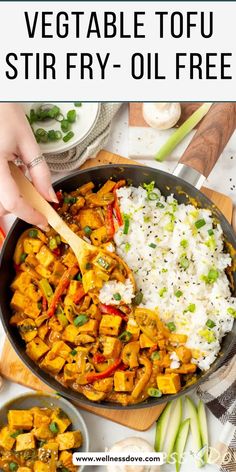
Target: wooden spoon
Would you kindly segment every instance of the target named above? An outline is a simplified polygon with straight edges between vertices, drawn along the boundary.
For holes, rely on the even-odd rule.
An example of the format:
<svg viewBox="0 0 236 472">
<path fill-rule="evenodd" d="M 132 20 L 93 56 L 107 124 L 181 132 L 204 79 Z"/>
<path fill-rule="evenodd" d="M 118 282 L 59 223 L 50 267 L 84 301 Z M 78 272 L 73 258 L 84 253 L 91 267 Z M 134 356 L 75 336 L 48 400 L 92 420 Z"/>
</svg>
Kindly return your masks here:
<svg viewBox="0 0 236 472">
<path fill-rule="evenodd" d="M 9 165 L 11 173 L 19 189 L 21 194 L 31 205 L 35 209 L 44 215 L 51 227 L 66 241 L 73 251 L 78 261 L 79 267 L 82 274 L 83 275 L 86 269 L 86 265 L 89 259 L 94 258 L 99 253 L 105 256 L 112 257 L 115 261 L 117 266 L 118 262 L 124 269 L 133 286 L 133 290 L 135 293 L 135 283 L 133 275 L 131 271 L 127 265 L 120 257 L 113 253 L 92 245 L 85 241 L 73 232 L 59 215 L 53 208 L 39 193 L 29 180 L 24 175 L 22 172 L 14 163 L 10 162 Z"/>
</svg>

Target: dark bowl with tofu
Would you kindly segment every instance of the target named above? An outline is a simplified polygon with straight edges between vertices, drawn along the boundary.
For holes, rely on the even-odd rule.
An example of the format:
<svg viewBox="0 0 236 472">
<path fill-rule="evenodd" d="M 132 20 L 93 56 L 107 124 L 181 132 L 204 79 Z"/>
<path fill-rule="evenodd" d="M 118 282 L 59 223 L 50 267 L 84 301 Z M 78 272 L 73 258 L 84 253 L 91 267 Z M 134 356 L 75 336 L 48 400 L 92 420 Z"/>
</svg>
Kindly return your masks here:
<svg viewBox="0 0 236 472">
<path fill-rule="evenodd" d="M 0 470 L 18 470 L 19 472 L 42 471 L 55 472 L 58 470 L 65 470 L 69 472 L 75 472 L 82 471 L 84 467 L 77 467 L 72 464 L 72 452 L 87 452 L 89 449 L 89 438 L 87 428 L 85 423 L 77 408 L 63 398 L 55 395 L 35 393 L 27 393 L 11 400 L 1 407 L 0 412 Z"/>
<path fill-rule="evenodd" d="M 34 374 L 55 391 L 70 399 L 95 408 L 120 409 L 130 409 L 149 408 L 170 400 L 187 393 L 203 381 L 223 363 L 232 348 L 236 338 L 236 323 L 232 331 L 225 336 L 221 345 L 221 352 L 208 371 L 198 373 L 194 383 L 187 385 L 177 393 L 164 395 L 159 398 L 150 397 L 139 403 L 130 404 L 125 406 L 114 402 L 101 401 L 96 403 L 78 392 L 73 390 L 57 380 L 51 375 L 41 368 L 38 363 L 30 359 L 25 350 L 25 344 L 15 326 L 11 325 L 9 321 L 12 314 L 10 304 L 12 294 L 10 286 L 14 278 L 13 255 L 18 239 L 23 232 L 30 228 L 28 224 L 20 220 L 16 220 L 7 237 L 3 247 L 0 261 L 1 269 L 0 301 L 1 317 L 4 328 L 13 347 L 18 355 L 24 363 Z M 179 203 L 189 203 L 189 198 L 195 199 L 199 207 L 209 209 L 220 223 L 224 233 L 224 237 L 234 257 L 236 245 L 234 233 L 230 225 L 222 214 L 204 194 L 195 189 L 192 185 L 177 177 L 158 170 L 136 165 L 110 165 L 78 171 L 67 177 L 60 179 L 54 186 L 56 191 L 61 190 L 68 193 L 91 181 L 95 184 L 96 189 L 100 188 L 106 181 L 112 178 L 116 181 L 123 179 L 137 187 L 145 182 L 155 181 L 162 194 L 166 196 L 173 193 Z M 231 272 L 232 286 L 235 287 L 235 272 Z M 235 288 L 231 291 L 235 296 Z"/>
</svg>

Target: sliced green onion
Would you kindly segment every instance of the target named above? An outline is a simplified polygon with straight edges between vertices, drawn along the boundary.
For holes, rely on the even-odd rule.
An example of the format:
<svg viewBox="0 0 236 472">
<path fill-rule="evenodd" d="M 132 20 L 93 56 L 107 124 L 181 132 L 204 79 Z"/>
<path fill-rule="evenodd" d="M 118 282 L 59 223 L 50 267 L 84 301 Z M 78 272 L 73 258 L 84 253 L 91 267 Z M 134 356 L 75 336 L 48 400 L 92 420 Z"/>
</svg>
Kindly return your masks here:
<svg viewBox="0 0 236 472">
<path fill-rule="evenodd" d="M 56 434 L 60 431 L 59 430 L 58 426 L 56 422 L 51 422 L 49 426 L 50 431 L 55 434 Z"/>
<path fill-rule="evenodd" d="M 27 256 L 27 254 L 26 253 L 22 253 L 20 257 L 20 261 L 22 264 L 25 260 Z"/>
<path fill-rule="evenodd" d="M 61 243 L 61 239 L 59 235 L 56 235 L 55 239 L 56 238 L 57 245 L 60 245 Z"/>
<path fill-rule="evenodd" d="M 145 183 L 143 183 L 143 187 L 147 192 L 148 193 L 152 192 L 154 189 L 155 185 L 155 181 L 151 181 L 149 184 Z"/>
<path fill-rule="evenodd" d="M 85 234 L 88 236 L 90 236 L 92 232 L 92 231 L 91 227 L 87 226 L 86 225 L 83 229 Z"/>
<path fill-rule="evenodd" d="M 159 200 L 159 196 L 158 194 L 154 192 L 150 192 L 149 194 L 148 192 L 148 200 L 153 201 L 157 200 L 158 198 Z"/>
<path fill-rule="evenodd" d="M 230 307 L 227 309 L 227 312 L 232 316 L 236 318 L 236 310 L 234 308 Z"/>
<path fill-rule="evenodd" d="M 71 126 L 70 122 L 66 119 L 62 119 L 64 120 L 61 120 L 60 125 L 61 125 L 61 129 L 64 133 L 68 133 L 66 132 L 70 131 Z"/>
<path fill-rule="evenodd" d="M 74 349 L 69 353 L 73 356 L 75 356 L 77 354 L 77 350 L 75 349 Z"/>
<path fill-rule="evenodd" d="M 188 241 L 186 239 L 182 239 L 184 240 L 181 240 L 180 244 L 183 248 L 187 248 L 188 246 Z"/>
<path fill-rule="evenodd" d="M 156 249 L 157 245 L 153 243 L 149 244 L 149 247 L 154 249 L 155 247 Z"/>
<path fill-rule="evenodd" d="M 163 161 L 177 146 L 196 126 L 206 114 L 211 107 L 212 103 L 205 103 L 201 106 L 175 131 L 173 133 L 163 146 L 160 148 L 155 157 L 156 161 Z"/>
<path fill-rule="evenodd" d="M 208 232 L 208 233 L 210 236 L 214 235 L 214 233 L 213 229 L 209 229 Z"/>
<path fill-rule="evenodd" d="M 51 238 L 49 241 L 49 246 L 50 250 L 53 250 L 57 248 L 57 243 L 56 238 Z"/>
<path fill-rule="evenodd" d="M 86 262 L 85 268 L 86 270 L 90 270 L 92 268 L 92 264 L 88 262 L 87 264 Z"/>
<path fill-rule="evenodd" d="M 170 332 L 171 331 L 172 332 L 176 330 L 176 326 L 174 322 L 170 322 L 166 324 L 168 325 L 167 326 Z"/>
<path fill-rule="evenodd" d="M 154 351 L 151 355 L 151 359 L 154 360 L 160 360 L 160 353 L 158 351 Z"/>
<path fill-rule="evenodd" d="M 219 273 L 216 269 L 212 268 L 213 269 L 210 269 L 206 277 L 205 275 L 202 276 L 202 280 L 203 280 L 208 284 L 212 284 L 218 279 Z"/>
<path fill-rule="evenodd" d="M 64 198 L 64 203 L 71 204 L 72 204 L 76 203 L 77 199 L 76 197 L 71 197 L 67 196 L 65 197 Z"/>
<path fill-rule="evenodd" d="M 123 234 L 127 235 L 129 230 L 130 220 L 128 215 L 124 214 L 123 217 L 124 221 L 124 225 Z"/>
<path fill-rule="evenodd" d="M 14 462 L 10 462 L 9 465 L 9 470 L 12 472 L 18 471 L 16 470 L 19 468 L 18 464 Z"/>
<path fill-rule="evenodd" d="M 53 119 L 57 118 L 60 113 L 60 108 L 57 106 L 53 106 L 53 107 L 47 110 L 47 117 L 49 117 Z"/>
<path fill-rule="evenodd" d="M 131 247 L 130 243 L 126 242 L 128 243 L 126 243 L 124 248 L 127 253 L 129 251 Z"/>
<path fill-rule="evenodd" d="M 157 208 L 164 208 L 165 206 L 163 203 L 159 202 L 157 202 L 156 205 Z"/>
<path fill-rule="evenodd" d="M 119 338 L 120 340 L 125 342 L 129 342 L 132 337 L 132 333 L 129 333 L 131 332 L 125 330 L 124 332 L 120 334 Z"/>
<path fill-rule="evenodd" d="M 134 305 L 138 305 L 142 302 L 143 298 L 143 293 L 140 291 L 136 293 L 134 299 L 133 297 L 133 301 L 132 301 Z"/>
<path fill-rule="evenodd" d="M 196 309 L 196 305 L 195 304 L 191 304 L 186 308 L 187 309 L 183 311 L 185 312 L 189 312 L 194 313 Z"/>
<path fill-rule="evenodd" d="M 82 326 L 87 323 L 89 319 L 87 315 L 85 314 L 81 314 L 77 316 L 74 320 L 74 325 L 76 326 L 80 326 L 78 327 Z"/>
<path fill-rule="evenodd" d="M 35 137 L 38 143 L 47 143 L 48 141 L 48 137 L 47 132 L 46 130 L 42 128 L 38 128 L 35 132 L 34 131 Z"/>
<path fill-rule="evenodd" d="M 184 293 L 180 290 L 177 290 L 174 295 L 178 298 L 182 296 L 183 294 Z"/>
<path fill-rule="evenodd" d="M 195 222 L 195 226 L 198 230 L 199 229 L 205 225 L 206 223 L 207 222 L 203 219 L 199 219 L 199 220 Z"/>
<path fill-rule="evenodd" d="M 77 107 L 81 107 L 82 106 L 82 102 L 74 102 L 74 106 Z"/>
<path fill-rule="evenodd" d="M 160 398 L 162 396 L 162 392 L 159 389 L 150 387 L 147 392 L 150 397 Z"/>
<path fill-rule="evenodd" d="M 186 270 L 189 266 L 189 261 L 186 257 L 182 257 L 180 260 L 180 266 Z"/>
<path fill-rule="evenodd" d="M 36 229 L 32 229 L 28 231 L 30 232 L 28 233 L 30 238 L 37 238 L 38 236 L 38 231 Z"/>
<path fill-rule="evenodd" d="M 168 288 L 164 287 L 160 289 L 158 293 L 160 297 L 163 297 L 164 293 L 168 292 L 167 291 L 167 289 Z"/>
<path fill-rule="evenodd" d="M 67 142 L 73 138 L 74 136 L 74 132 L 71 131 L 69 132 L 63 137 L 63 141 L 66 142 Z"/>
<path fill-rule="evenodd" d="M 69 122 L 70 123 L 74 123 L 76 120 L 76 110 L 72 109 L 71 111 L 70 109 L 67 113 L 67 119 Z"/>
<path fill-rule="evenodd" d="M 210 319 L 208 319 L 206 323 L 206 326 L 211 329 L 212 327 L 213 329 L 216 325 L 214 321 Z"/>
<path fill-rule="evenodd" d="M 18 435 L 23 434 L 24 430 L 22 429 L 16 431 L 10 435 L 12 438 L 16 438 Z"/>
<path fill-rule="evenodd" d="M 122 297 L 121 297 L 120 293 L 115 293 L 113 296 L 113 297 L 116 301 L 120 301 Z"/>
<path fill-rule="evenodd" d="M 78 281 L 81 281 L 82 280 L 82 276 L 81 273 L 78 273 L 76 278 L 77 278 Z"/>
</svg>

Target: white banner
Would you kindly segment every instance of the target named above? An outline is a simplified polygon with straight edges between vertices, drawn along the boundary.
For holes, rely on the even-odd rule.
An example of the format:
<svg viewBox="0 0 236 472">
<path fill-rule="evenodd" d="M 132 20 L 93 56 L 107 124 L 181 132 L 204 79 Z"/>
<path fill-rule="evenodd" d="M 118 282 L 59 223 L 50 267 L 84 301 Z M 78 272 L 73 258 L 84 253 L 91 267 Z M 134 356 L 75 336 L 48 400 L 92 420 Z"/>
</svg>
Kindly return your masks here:
<svg viewBox="0 0 236 472">
<path fill-rule="evenodd" d="M 140 101 L 224 101 L 236 100 L 235 78 L 236 74 L 236 45 L 235 36 L 236 2 L 157 2 L 131 2 L 121 1 L 99 2 L 82 1 L 66 2 L 13 2 L 0 2 L 0 101 Z"/>
</svg>

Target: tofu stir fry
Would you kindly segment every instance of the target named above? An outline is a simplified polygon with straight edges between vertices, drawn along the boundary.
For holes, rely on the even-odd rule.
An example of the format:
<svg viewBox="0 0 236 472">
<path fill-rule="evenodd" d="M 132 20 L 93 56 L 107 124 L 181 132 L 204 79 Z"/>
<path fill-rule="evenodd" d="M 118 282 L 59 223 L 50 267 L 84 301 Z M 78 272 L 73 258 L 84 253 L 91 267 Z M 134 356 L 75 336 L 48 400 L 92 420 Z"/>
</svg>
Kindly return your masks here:
<svg viewBox="0 0 236 472">
<path fill-rule="evenodd" d="M 109 252 L 115 253 L 114 235 L 118 228 L 123 228 L 124 234 L 128 231 L 128 219 L 120 210 L 116 189 L 126 185 L 125 181 L 114 182 L 110 179 L 96 192 L 91 181 L 71 193 L 57 192 L 59 204 L 55 205 L 57 211 L 75 233 L 98 247 L 98 254 L 88 262 L 85 273 L 81 274 L 76 257 L 66 243 L 52 229 L 46 234 L 35 228 L 28 229 L 20 236 L 15 250 L 14 259 L 16 275 L 11 285 L 13 293 L 11 307 L 13 312 L 10 323 L 18 328 L 21 338 L 26 342 L 26 353 L 40 368 L 48 372 L 59 382 L 65 386 L 79 392 L 92 401 L 97 402 L 103 401 L 114 402 L 124 405 L 142 402 L 150 396 L 158 397 L 164 394 L 175 394 L 185 386 L 196 381 L 196 365 L 191 363 L 192 355 L 191 350 L 184 346 L 188 336 L 175 333 L 161 321 L 156 310 L 142 308 L 142 292 L 136 292 L 134 297 L 128 278 L 128 271 L 114 263 L 114 258 L 109 258 Z M 99 249 L 108 251 L 106 259 L 99 255 Z"/>
<path fill-rule="evenodd" d="M 79 430 L 75 431 L 69 430 L 71 423 L 71 419 L 67 416 L 65 412 L 58 408 L 44 408 L 34 407 L 28 410 L 9 410 L 7 424 L 2 427 L 0 431 L 0 470 L 6 471 L 29 472 L 75 472 L 79 469 L 72 464 L 72 453 L 78 450 L 82 444 L 82 436 Z"/>
</svg>

